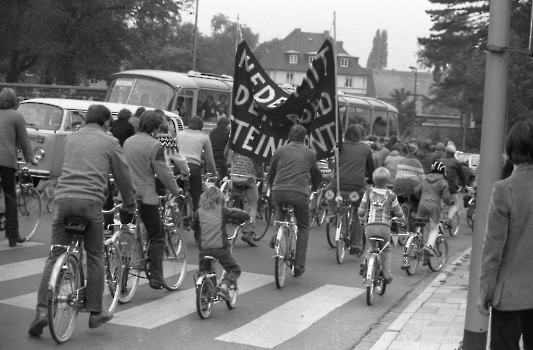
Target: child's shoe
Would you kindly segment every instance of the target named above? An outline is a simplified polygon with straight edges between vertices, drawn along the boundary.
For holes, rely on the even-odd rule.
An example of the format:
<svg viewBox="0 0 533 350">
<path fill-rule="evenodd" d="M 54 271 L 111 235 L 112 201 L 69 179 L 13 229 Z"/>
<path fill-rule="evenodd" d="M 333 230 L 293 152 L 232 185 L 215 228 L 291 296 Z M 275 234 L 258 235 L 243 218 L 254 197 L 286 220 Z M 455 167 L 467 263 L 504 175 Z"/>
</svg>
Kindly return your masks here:
<svg viewBox="0 0 533 350">
<path fill-rule="evenodd" d="M 425 254 L 433 257 L 435 254 L 433 250 L 432 246 L 428 245 L 425 245 L 421 250 L 421 252 Z"/>
<path fill-rule="evenodd" d="M 217 292 L 217 295 L 222 299 L 225 301 L 231 301 L 227 287 L 225 284 L 221 284 Z"/>
</svg>

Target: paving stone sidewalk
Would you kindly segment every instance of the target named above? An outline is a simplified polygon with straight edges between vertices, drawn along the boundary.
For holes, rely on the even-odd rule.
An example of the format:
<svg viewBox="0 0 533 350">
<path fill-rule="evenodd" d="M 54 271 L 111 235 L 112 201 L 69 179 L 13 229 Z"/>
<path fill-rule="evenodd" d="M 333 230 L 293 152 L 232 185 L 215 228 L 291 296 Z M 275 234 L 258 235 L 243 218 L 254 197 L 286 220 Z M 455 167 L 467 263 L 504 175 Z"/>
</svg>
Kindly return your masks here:
<svg viewBox="0 0 533 350">
<path fill-rule="evenodd" d="M 400 315 L 389 327 L 370 350 L 397 350 L 412 349 L 435 350 L 452 350 L 459 349 L 463 338 L 466 310 L 471 248 L 469 248 L 443 270 L 430 284 Z"/>
</svg>

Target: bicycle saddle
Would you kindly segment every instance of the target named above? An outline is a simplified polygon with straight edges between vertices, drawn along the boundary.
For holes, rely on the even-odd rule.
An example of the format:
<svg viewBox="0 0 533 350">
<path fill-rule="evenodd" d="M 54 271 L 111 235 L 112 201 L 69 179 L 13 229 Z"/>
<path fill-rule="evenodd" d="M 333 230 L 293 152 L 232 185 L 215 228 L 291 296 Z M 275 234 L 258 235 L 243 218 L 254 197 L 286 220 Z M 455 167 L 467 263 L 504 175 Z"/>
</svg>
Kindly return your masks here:
<svg viewBox="0 0 533 350">
<path fill-rule="evenodd" d="M 84 233 L 86 229 L 90 224 L 90 220 L 84 217 L 74 216 L 69 216 L 64 219 L 65 229 L 68 232 L 74 234 L 80 234 Z"/>
</svg>

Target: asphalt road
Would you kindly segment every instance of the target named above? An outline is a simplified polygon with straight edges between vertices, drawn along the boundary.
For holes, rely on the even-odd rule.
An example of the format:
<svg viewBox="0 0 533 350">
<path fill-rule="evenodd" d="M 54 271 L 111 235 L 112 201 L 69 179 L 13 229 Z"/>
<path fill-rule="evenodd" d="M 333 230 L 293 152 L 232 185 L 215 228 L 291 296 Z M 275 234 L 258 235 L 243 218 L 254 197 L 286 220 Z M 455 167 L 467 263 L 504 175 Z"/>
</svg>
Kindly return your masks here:
<svg viewBox="0 0 533 350">
<path fill-rule="evenodd" d="M 362 258 L 348 256 L 342 265 L 336 264 L 335 249 L 330 248 L 326 240 L 325 225 L 319 227 L 315 225 L 311 228 L 306 270 L 303 276 L 296 278 L 289 276 L 284 288 L 277 289 L 274 280 L 274 260 L 268 242 L 271 232 L 254 248 L 239 240 L 234 247 L 234 256 L 244 272 L 239 280 L 240 292 L 235 309 L 229 311 L 224 303 L 216 304 L 210 319 L 202 320 L 196 313 L 193 275 L 198 263 L 197 251 L 191 232 L 187 233 L 190 270 L 181 288 L 177 292 L 155 291 L 142 284 L 130 304 L 119 305 L 111 322 L 95 330 L 88 329 L 88 313 L 80 314 L 75 332 L 62 349 L 195 349 L 254 349 L 258 348 L 277 349 L 369 349 L 401 312 L 437 275 L 421 265 L 415 275 L 409 277 L 401 268 L 403 246 L 393 247 L 393 268 L 394 282 L 388 286 L 384 296 L 376 296 L 373 306 L 367 306 L 363 281 L 358 272 Z M 0 350 L 23 349 L 57 349 L 47 328 L 41 338 L 31 337 L 26 333 L 34 316 L 37 289 L 45 258 L 48 252 L 51 214 L 46 214 L 35 239 L 14 249 L 8 247 L 7 239 L 0 241 Z M 464 208 L 461 212 L 461 230 L 457 237 L 447 237 L 450 251 L 449 263 L 471 245 L 472 231 L 466 224 Z"/>
</svg>

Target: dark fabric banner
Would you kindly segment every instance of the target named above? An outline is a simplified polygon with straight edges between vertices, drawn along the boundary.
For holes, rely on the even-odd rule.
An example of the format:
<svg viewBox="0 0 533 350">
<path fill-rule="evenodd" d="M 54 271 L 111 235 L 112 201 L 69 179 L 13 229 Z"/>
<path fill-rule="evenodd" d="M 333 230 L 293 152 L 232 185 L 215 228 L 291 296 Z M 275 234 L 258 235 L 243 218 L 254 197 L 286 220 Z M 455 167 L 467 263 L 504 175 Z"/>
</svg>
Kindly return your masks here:
<svg viewBox="0 0 533 350">
<path fill-rule="evenodd" d="M 335 81 L 335 62 L 332 41 L 327 39 L 316 55 L 301 84 L 291 93 L 286 91 L 277 85 L 262 68 L 245 41 L 239 43 L 236 55 L 233 89 L 233 115 L 231 126 L 230 148 L 236 152 L 264 162 L 268 163 L 275 150 L 287 142 L 290 129 L 294 124 L 302 124 L 307 130 L 306 144 L 317 153 L 317 159 L 322 159 L 330 156 L 336 144 L 335 137 L 335 111 L 337 107 L 337 99 Z"/>
</svg>

